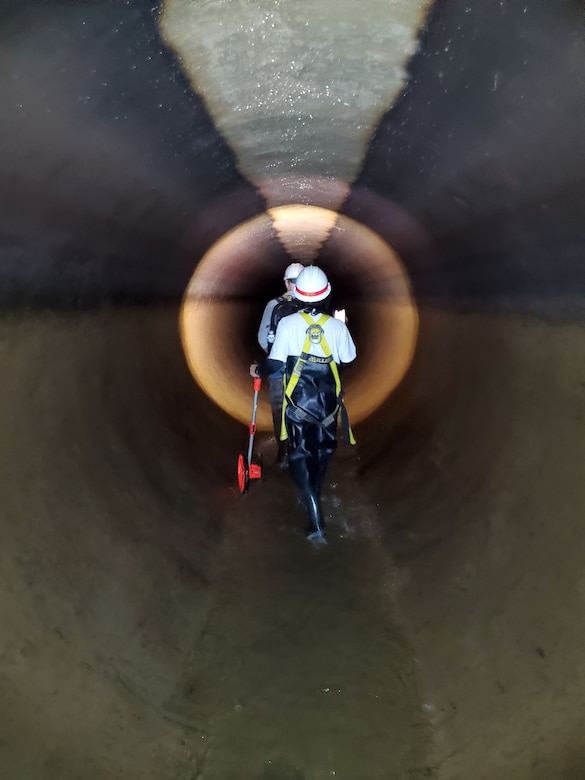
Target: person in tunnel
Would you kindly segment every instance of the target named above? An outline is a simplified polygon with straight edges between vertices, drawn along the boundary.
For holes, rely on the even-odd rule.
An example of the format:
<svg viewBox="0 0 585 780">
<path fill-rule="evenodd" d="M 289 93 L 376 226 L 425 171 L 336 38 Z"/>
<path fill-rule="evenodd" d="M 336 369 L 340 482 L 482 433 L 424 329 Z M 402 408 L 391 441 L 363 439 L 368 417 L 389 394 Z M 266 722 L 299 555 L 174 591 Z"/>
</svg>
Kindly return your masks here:
<svg viewBox="0 0 585 780">
<path fill-rule="evenodd" d="M 302 308 L 279 321 L 269 358 L 263 364 L 251 363 L 250 376 L 279 378 L 284 388 L 284 399 L 280 438 L 289 442 L 288 466 L 307 508 L 311 523 L 308 533 L 309 540 L 324 541 L 324 522 L 320 502 L 321 486 L 331 457 L 337 446 L 337 422 L 340 412 L 351 443 L 355 443 L 345 413 L 340 375 L 341 367 L 354 361 L 357 355 L 355 344 L 345 323 L 327 314 L 331 291 L 331 286 L 324 271 L 316 266 L 308 266 L 296 277 L 295 294 Z"/>
<path fill-rule="evenodd" d="M 269 355 L 274 341 L 277 327 L 281 318 L 299 310 L 299 302 L 295 296 L 295 283 L 298 276 L 305 266 L 297 262 L 287 266 L 284 274 L 285 292 L 276 298 L 271 299 L 267 304 L 264 310 L 258 331 L 258 342 L 266 354 Z M 288 446 L 286 441 L 281 441 L 280 438 L 283 398 L 283 384 L 281 375 L 276 377 L 269 377 L 269 397 L 276 440 L 278 444 L 277 462 L 284 467 L 287 463 Z"/>
</svg>

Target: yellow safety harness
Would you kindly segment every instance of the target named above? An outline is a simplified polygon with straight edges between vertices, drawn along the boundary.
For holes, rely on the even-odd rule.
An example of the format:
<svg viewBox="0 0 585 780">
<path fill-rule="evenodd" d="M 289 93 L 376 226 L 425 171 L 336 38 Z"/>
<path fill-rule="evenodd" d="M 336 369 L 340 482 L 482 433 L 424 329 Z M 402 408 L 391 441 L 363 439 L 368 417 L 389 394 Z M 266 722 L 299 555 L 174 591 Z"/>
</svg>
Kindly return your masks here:
<svg viewBox="0 0 585 780">
<path fill-rule="evenodd" d="M 356 443 L 343 402 L 343 396 L 341 382 L 337 365 L 333 359 L 332 352 L 324 335 L 323 325 L 330 317 L 323 313 L 316 322 L 305 312 L 299 312 L 308 325 L 301 355 L 297 359 L 287 384 L 285 374 L 283 378 L 284 390 L 280 439 L 284 442 L 288 437 L 285 425 L 285 409 L 288 404 L 294 407 L 297 413 L 302 417 L 324 427 L 331 425 L 341 410 L 344 426 L 347 430 L 348 440 L 352 445 Z M 292 395 L 298 383 L 304 367 L 307 363 L 328 364 L 334 377 L 337 402 L 335 410 L 323 420 L 319 421 L 310 414 L 296 406 L 292 400 Z M 319 343 L 324 353 L 324 357 L 320 357 L 310 354 L 310 343 Z"/>
</svg>

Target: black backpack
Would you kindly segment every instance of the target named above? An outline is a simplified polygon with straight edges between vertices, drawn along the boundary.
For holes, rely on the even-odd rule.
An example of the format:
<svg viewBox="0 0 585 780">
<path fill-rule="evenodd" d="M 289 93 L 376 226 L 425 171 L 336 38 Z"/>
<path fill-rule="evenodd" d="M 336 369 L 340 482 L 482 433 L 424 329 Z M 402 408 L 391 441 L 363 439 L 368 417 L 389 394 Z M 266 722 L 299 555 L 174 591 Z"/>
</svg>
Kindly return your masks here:
<svg viewBox="0 0 585 780">
<path fill-rule="evenodd" d="M 272 312 L 268 336 L 268 346 L 270 352 L 278 324 L 282 318 L 290 315 L 300 310 L 305 304 L 295 298 L 281 296 L 276 300 L 278 301 Z"/>
</svg>

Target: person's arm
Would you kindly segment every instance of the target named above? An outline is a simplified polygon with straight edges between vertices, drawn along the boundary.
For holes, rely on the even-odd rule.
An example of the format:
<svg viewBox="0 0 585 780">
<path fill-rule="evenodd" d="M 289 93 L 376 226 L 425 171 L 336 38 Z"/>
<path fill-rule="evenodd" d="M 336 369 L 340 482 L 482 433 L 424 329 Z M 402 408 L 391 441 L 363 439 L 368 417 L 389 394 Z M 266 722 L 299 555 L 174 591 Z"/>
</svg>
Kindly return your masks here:
<svg viewBox="0 0 585 780">
<path fill-rule="evenodd" d="M 252 363 L 250 366 L 250 376 L 255 377 L 261 376 L 261 378 L 282 375 L 285 370 L 286 359 L 289 353 L 289 339 L 286 318 L 283 318 L 278 324 L 274 341 L 271 352 L 271 357 L 261 363 Z"/>
<path fill-rule="evenodd" d="M 250 375 L 255 378 L 259 377 L 262 378 L 272 378 L 283 374 L 285 365 L 282 361 L 274 360 L 270 358 L 260 363 L 252 363 L 250 366 Z"/>
<path fill-rule="evenodd" d="M 345 324 L 341 323 L 341 327 L 338 326 L 340 332 L 338 342 L 338 350 L 340 362 L 340 365 L 344 366 L 353 362 L 357 356 L 357 350 L 350 333 L 349 330 Z"/>
<path fill-rule="evenodd" d="M 274 309 L 277 303 L 276 299 L 269 301 L 264 310 L 264 312 L 259 326 L 257 339 L 259 344 L 265 352 L 268 352 L 269 347 L 268 342 L 268 337 L 273 309 Z"/>
</svg>

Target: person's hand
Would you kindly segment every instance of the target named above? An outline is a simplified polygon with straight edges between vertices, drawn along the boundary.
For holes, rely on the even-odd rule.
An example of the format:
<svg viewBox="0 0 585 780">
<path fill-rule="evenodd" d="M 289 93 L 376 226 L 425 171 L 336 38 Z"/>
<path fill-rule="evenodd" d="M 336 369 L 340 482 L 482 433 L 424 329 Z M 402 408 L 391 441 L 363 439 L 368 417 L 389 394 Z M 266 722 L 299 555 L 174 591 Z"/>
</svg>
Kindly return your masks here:
<svg viewBox="0 0 585 780">
<path fill-rule="evenodd" d="M 335 310 L 333 314 L 334 318 L 346 324 L 347 322 L 346 313 L 345 309 L 338 309 L 340 310 Z"/>
<path fill-rule="evenodd" d="M 250 375 L 253 378 L 257 378 L 259 377 L 258 370 L 258 363 L 255 362 L 250 365 L 249 369 Z"/>
</svg>

